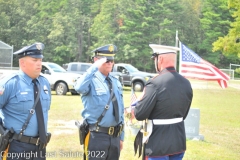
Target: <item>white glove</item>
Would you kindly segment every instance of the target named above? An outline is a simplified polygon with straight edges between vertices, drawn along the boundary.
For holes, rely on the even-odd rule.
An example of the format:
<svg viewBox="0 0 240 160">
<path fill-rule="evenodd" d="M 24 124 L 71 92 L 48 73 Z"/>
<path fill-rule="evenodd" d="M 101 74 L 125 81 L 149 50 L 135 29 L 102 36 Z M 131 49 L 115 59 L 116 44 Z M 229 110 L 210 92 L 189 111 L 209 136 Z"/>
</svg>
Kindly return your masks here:
<svg viewBox="0 0 240 160">
<path fill-rule="evenodd" d="M 100 59 L 99 59 L 96 61 L 95 61 L 93 65 L 94 65 L 99 68 L 107 61 L 107 58 L 105 57 Z"/>
</svg>

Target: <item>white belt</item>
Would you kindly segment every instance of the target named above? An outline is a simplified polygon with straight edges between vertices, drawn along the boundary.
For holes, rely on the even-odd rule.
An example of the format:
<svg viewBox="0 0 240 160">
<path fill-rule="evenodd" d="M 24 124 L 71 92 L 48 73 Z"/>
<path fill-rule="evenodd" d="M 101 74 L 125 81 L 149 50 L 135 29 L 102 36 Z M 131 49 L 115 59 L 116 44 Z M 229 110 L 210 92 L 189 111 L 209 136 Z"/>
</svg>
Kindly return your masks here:
<svg viewBox="0 0 240 160">
<path fill-rule="evenodd" d="M 179 118 L 167 119 L 153 119 L 153 124 L 156 125 L 172 124 L 178 123 L 183 121 L 183 117 Z"/>
</svg>

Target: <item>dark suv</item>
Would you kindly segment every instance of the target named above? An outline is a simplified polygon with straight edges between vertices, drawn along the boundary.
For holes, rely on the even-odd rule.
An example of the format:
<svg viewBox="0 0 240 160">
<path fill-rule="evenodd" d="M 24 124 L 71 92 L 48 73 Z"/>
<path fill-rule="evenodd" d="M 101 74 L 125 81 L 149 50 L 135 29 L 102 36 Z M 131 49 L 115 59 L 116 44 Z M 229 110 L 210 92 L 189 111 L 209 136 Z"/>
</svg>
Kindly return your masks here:
<svg viewBox="0 0 240 160">
<path fill-rule="evenodd" d="M 113 71 L 121 73 L 121 74 L 123 78 L 123 84 L 124 86 L 128 86 L 132 87 L 134 91 L 143 91 L 143 89 L 147 81 L 155 76 L 157 74 L 151 73 L 140 71 L 136 68 L 130 64 L 122 63 L 116 63 L 118 64 L 114 64 Z"/>
</svg>

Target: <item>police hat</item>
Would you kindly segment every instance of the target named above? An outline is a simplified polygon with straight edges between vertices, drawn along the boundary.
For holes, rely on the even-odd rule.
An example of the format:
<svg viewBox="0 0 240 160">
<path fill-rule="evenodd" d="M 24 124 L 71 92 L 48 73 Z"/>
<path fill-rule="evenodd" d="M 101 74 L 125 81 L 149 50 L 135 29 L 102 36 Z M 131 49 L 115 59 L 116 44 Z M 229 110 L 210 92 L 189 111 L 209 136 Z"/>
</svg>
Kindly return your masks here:
<svg viewBox="0 0 240 160">
<path fill-rule="evenodd" d="M 110 60 L 113 60 L 116 52 L 117 51 L 117 47 L 116 46 L 112 44 L 108 44 L 108 45 L 103 46 L 96 49 L 91 52 L 95 52 L 94 53 L 93 57 L 98 56 L 103 56 Z"/>
<path fill-rule="evenodd" d="M 44 48 L 44 44 L 42 43 L 35 43 L 29 46 L 26 46 L 19 50 L 13 53 L 13 54 L 18 56 L 20 58 L 27 56 L 29 56 L 35 58 L 41 58 L 41 59 L 43 58 L 42 51 Z"/>
<path fill-rule="evenodd" d="M 157 56 L 158 55 L 162 54 L 175 53 L 180 50 L 178 49 L 180 48 L 169 46 L 160 45 L 154 44 L 150 44 L 148 45 L 152 48 L 153 52 L 151 59 L 152 58 L 153 58 Z"/>
</svg>

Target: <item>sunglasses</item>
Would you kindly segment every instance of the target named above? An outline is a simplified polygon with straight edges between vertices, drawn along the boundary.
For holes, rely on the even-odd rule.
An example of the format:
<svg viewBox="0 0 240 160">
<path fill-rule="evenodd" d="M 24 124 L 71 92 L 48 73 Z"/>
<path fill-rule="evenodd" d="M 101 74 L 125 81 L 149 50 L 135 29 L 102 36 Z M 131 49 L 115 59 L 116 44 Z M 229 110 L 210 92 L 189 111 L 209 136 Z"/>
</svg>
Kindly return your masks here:
<svg viewBox="0 0 240 160">
<path fill-rule="evenodd" d="M 108 60 L 104 63 L 111 63 L 109 62 L 114 63 L 114 60 L 112 60 L 106 59 Z"/>
</svg>

